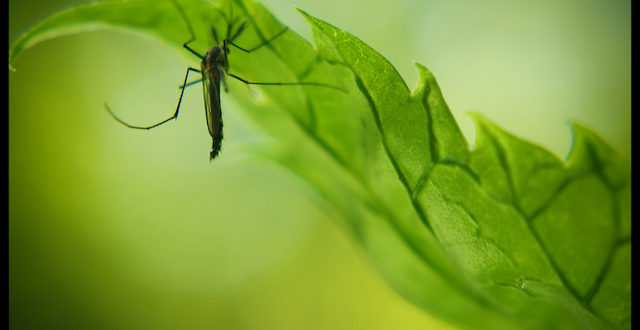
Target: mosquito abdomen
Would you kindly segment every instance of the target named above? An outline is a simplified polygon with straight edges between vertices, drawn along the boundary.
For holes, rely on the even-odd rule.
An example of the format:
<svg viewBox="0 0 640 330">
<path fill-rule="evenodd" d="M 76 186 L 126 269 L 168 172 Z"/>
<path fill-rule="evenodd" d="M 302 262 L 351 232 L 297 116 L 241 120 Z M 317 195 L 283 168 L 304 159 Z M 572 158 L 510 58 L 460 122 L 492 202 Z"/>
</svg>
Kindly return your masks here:
<svg viewBox="0 0 640 330">
<path fill-rule="evenodd" d="M 220 133 L 217 138 L 213 138 L 212 149 L 210 153 L 210 160 L 213 160 L 219 153 L 221 149 L 222 135 L 222 122 L 220 122 Z"/>
</svg>

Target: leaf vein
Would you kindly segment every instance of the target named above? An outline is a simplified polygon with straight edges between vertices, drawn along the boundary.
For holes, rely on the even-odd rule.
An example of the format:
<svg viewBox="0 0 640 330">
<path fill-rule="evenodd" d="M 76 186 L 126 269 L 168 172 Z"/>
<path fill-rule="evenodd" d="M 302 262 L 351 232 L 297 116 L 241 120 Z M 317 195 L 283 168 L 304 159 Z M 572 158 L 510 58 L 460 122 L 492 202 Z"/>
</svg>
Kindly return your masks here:
<svg viewBox="0 0 640 330">
<path fill-rule="evenodd" d="M 559 266 L 533 226 L 519 205 L 515 191 L 512 177 L 512 173 L 505 156 L 505 152 L 494 136 L 487 132 L 490 141 L 496 150 L 497 155 L 501 165 L 506 173 L 512 197 L 511 203 L 505 203 L 512 207 L 520 216 L 524 221 L 529 231 L 540 248 L 554 271 L 563 285 L 574 297 L 578 301 L 582 301 L 581 297 L 577 290 L 569 281 L 566 275 Z"/>
</svg>

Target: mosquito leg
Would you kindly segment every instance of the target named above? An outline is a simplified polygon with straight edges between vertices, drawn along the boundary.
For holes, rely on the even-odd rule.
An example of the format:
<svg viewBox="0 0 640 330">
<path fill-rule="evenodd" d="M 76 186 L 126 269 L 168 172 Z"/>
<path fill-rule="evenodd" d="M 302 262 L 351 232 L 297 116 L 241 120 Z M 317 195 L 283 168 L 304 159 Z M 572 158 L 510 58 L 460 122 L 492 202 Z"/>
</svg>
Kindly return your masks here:
<svg viewBox="0 0 640 330">
<path fill-rule="evenodd" d="M 180 84 L 179 89 L 182 89 L 193 85 L 201 82 L 202 80 L 203 79 L 198 79 L 193 81 L 192 81 L 183 85 L 181 85 Z"/>
<path fill-rule="evenodd" d="M 258 45 L 252 48 L 248 49 L 239 46 L 232 41 L 233 39 L 239 35 L 237 32 L 231 40 L 226 40 L 224 41 L 225 45 L 225 47 L 227 43 L 231 45 L 244 52 L 249 53 L 258 49 L 271 42 L 285 33 L 288 29 L 288 27 L 285 27 L 284 29 L 269 39 Z"/>
<path fill-rule="evenodd" d="M 311 82 L 252 82 L 231 73 L 227 73 L 227 75 L 242 82 L 247 85 L 273 85 L 278 86 L 285 85 L 295 85 L 310 86 L 314 86 L 325 87 L 335 89 L 346 93 L 346 90 L 338 87 L 327 84 Z"/>
<path fill-rule="evenodd" d="M 192 26 L 185 13 L 181 6 L 178 4 L 176 0 L 172 0 L 172 1 L 182 17 L 186 24 L 189 31 L 191 35 L 191 38 L 183 44 L 183 47 L 201 59 L 204 57 L 187 45 L 195 40 L 195 34 L 194 34 Z"/>
<path fill-rule="evenodd" d="M 216 65 L 217 70 L 220 77 L 221 82 L 222 80 L 224 90 L 228 93 L 228 87 L 227 85 L 225 76 L 222 71 L 219 65 Z"/>
<path fill-rule="evenodd" d="M 195 40 L 195 38 L 193 38 L 183 44 L 183 47 L 193 54 L 201 59 L 204 57 L 197 52 L 188 46 L 188 42 L 189 43 Z"/>
<path fill-rule="evenodd" d="M 139 129 L 150 129 L 161 125 L 169 121 L 178 117 L 179 111 L 180 106 L 184 92 L 184 87 L 181 91 L 178 103 L 174 114 L 170 117 L 162 121 L 152 125 L 148 126 L 139 126 L 131 125 L 118 118 L 105 102 L 105 107 L 109 113 L 115 120 L 124 125 L 130 128 Z M 189 72 L 193 71 L 196 72 L 201 73 L 201 71 L 190 67 L 187 70 L 183 84 L 184 86 L 186 83 L 188 78 Z"/>
</svg>

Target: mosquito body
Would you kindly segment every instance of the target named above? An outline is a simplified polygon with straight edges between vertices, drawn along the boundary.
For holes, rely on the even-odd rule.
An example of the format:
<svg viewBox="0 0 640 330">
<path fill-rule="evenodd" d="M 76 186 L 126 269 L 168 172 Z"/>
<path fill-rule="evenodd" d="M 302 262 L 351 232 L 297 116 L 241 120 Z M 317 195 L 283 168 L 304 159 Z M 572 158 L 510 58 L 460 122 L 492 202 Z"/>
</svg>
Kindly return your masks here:
<svg viewBox="0 0 640 330">
<path fill-rule="evenodd" d="M 223 136 L 222 129 L 223 125 L 222 120 L 222 115 L 220 101 L 220 83 L 228 69 L 228 63 L 226 59 L 226 53 L 223 47 L 214 47 L 209 50 L 202 59 L 201 68 L 206 119 L 209 134 L 212 138 L 212 148 L 210 154 L 210 160 L 214 159 L 220 151 Z"/>
<path fill-rule="evenodd" d="M 230 8 L 230 19 L 220 10 L 216 8 L 227 24 L 226 38 L 220 42 L 215 29 L 211 28 L 212 34 L 217 46 L 211 48 L 202 56 L 188 45 L 195 40 L 195 35 L 189 21 L 181 7 L 173 0 L 176 7 L 183 18 L 191 34 L 191 39 L 184 43 L 183 47 L 196 56 L 201 59 L 200 70 L 188 66 L 183 84 L 180 86 L 181 92 L 175 112 L 171 117 L 150 126 L 137 126 L 128 124 L 116 116 L 105 102 L 105 107 L 112 117 L 122 124 L 130 128 L 147 130 L 161 125 L 178 117 L 179 110 L 185 88 L 202 81 L 206 120 L 208 129 L 212 141 L 212 147 L 210 153 L 210 161 L 220 153 L 223 134 L 222 112 L 220 102 L 220 92 L 221 82 L 225 92 L 229 92 L 225 78 L 229 76 L 242 82 L 247 85 L 303 85 L 325 87 L 346 92 L 341 88 L 326 84 L 311 82 L 252 82 L 229 72 L 229 66 L 227 56 L 230 52 L 229 45 L 243 52 L 249 53 L 258 49 L 284 34 L 288 29 L 284 29 L 269 39 L 252 48 L 244 48 L 237 45 L 233 42 L 244 30 L 248 24 L 245 20 L 233 33 L 235 22 Z M 200 79 L 187 83 L 189 72 L 196 72 L 202 74 Z"/>
</svg>

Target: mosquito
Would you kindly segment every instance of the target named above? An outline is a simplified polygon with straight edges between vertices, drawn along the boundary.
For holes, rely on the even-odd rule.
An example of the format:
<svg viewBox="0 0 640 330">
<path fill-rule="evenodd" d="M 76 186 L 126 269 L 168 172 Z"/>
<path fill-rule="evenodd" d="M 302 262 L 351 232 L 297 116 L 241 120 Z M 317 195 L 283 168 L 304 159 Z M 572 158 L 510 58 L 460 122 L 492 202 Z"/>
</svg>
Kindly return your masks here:
<svg viewBox="0 0 640 330">
<path fill-rule="evenodd" d="M 203 56 L 188 45 L 196 39 L 193 29 L 185 13 L 176 0 L 172 0 L 187 26 L 192 37 L 181 46 L 201 60 L 200 69 L 188 67 L 185 76 L 183 84 L 179 86 L 181 91 L 175 112 L 172 116 L 150 126 L 138 126 L 129 124 L 117 117 L 110 107 L 105 103 L 105 108 L 114 119 L 128 128 L 148 130 L 166 123 L 178 117 L 180 106 L 185 88 L 202 81 L 206 119 L 208 130 L 212 140 L 212 147 L 210 153 L 210 160 L 214 159 L 220 152 L 223 135 L 222 130 L 223 125 L 220 101 L 220 85 L 221 81 L 225 92 L 228 92 L 226 77 L 231 77 L 247 85 L 274 85 L 278 86 L 289 85 L 299 85 L 316 86 L 330 88 L 345 92 L 342 88 L 326 84 L 313 82 L 253 82 L 229 72 L 229 65 L 227 56 L 230 52 L 229 45 L 248 54 L 257 50 L 273 41 L 288 31 L 287 27 L 270 38 L 251 48 L 245 48 L 233 43 L 247 27 L 247 20 L 240 24 L 233 33 L 235 23 L 231 5 L 229 11 L 230 16 L 228 19 L 225 13 L 215 7 L 227 24 L 226 37 L 220 42 L 215 28 L 211 28 L 212 33 L 216 46 L 212 47 Z M 187 84 L 189 73 L 200 73 L 202 77 Z"/>
</svg>

